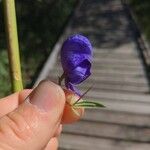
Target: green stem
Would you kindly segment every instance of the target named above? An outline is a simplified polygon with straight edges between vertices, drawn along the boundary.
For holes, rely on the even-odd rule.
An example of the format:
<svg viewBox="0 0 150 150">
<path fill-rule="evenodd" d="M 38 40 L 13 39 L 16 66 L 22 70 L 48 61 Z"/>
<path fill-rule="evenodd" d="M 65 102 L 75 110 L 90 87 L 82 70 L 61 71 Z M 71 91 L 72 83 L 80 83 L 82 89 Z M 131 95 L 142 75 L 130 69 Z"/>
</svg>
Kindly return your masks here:
<svg viewBox="0 0 150 150">
<path fill-rule="evenodd" d="M 61 87 L 61 83 L 65 77 L 65 73 L 64 73 L 59 77 L 58 82 L 58 83 Z"/>
<path fill-rule="evenodd" d="M 73 103 L 73 105 L 76 105 L 88 92 L 93 88 L 91 87 L 89 88 L 80 96 L 78 100 Z"/>
<path fill-rule="evenodd" d="M 13 92 L 19 91 L 23 89 L 22 79 L 21 75 L 20 58 L 19 52 L 18 39 L 17 31 L 16 18 L 15 5 L 15 1 L 13 0 L 3 0 L 4 8 L 5 19 L 5 23 L 7 35 L 7 37 L 8 53 L 9 59 L 10 73 L 12 84 L 12 88 Z"/>
</svg>

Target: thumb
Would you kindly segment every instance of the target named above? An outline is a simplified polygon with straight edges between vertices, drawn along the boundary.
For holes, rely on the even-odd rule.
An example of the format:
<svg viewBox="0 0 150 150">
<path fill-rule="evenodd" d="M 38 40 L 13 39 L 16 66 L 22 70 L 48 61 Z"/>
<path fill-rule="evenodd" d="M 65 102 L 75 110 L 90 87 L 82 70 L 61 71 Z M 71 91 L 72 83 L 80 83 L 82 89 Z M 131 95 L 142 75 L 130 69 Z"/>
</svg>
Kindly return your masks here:
<svg viewBox="0 0 150 150">
<path fill-rule="evenodd" d="M 8 114 L 0 119 L 0 149 L 6 149 L 25 150 L 29 149 L 33 150 L 42 149 L 54 135 L 56 131 L 60 124 L 61 118 L 63 111 L 65 102 L 65 98 L 63 90 L 57 85 L 49 81 L 42 81 L 38 86 L 19 107 L 12 112 Z"/>
</svg>

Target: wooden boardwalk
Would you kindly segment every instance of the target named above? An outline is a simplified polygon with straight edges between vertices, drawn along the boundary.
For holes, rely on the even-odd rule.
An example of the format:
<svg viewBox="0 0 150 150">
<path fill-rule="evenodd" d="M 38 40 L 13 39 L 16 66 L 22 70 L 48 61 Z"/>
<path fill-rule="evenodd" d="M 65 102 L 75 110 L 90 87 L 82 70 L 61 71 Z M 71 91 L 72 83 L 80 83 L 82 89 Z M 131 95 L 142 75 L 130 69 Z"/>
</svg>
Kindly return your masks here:
<svg viewBox="0 0 150 150">
<path fill-rule="evenodd" d="M 83 0 L 77 9 L 75 15 L 67 27 L 64 33 L 56 45 L 52 54 L 49 58 L 39 77 L 38 81 L 47 77 L 54 81 L 62 73 L 59 61 L 59 51 L 63 41 L 68 35 L 76 33 L 81 33 L 87 36 L 92 41 L 94 48 L 94 59 L 91 78 L 80 86 L 82 92 L 92 85 L 93 89 L 87 94 L 86 98 L 102 102 L 106 105 L 106 109 L 87 110 L 85 115 L 81 121 L 72 125 L 65 125 L 64 128 L 63 133 L 60 139 L 60 150 L 150 150 L 150 91 L 145 69 L 145 67 L 141 58 L 140 53 L 137 47 L 134 35 L 130 21 L 126 15 L 126 12 L 120 0 Z"/>
</svg>

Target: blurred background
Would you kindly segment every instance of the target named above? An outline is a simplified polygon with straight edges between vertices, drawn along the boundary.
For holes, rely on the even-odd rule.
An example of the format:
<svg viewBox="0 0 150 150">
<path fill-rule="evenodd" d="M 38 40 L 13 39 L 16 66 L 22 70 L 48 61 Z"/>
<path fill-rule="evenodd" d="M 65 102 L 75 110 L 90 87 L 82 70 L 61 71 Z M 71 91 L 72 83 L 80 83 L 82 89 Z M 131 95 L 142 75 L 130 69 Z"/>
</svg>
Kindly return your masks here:
<svg viewBox="0 0 150 150">
<path fill-rule="evenodd" d="M 58 39 L 64 28 L 74 9 L 76 5 L 76 0 L 64 0 L 66 1 L 60 0 L 33 0 L 35 1 L 27 0 L 16 0 L 16 7 L 17 19 L 18 31 L 19 41 L 21 60 L 21 64 L 23 76 L 24 86 L 27 87 L 32 87 L 33 84 L 37 76 L 40 69 L 42 68 L 43 64 L 50 53 L 54 45 Z M 7 47 L 5 32 L 3 12 L 3 8 L 2 1 L 0 1 L 0 97 L 7 95 L 11 92 L 11 87 L 9 73 L 7 53 L 6 49 Z"/>
<path fill-rule="evenodd" d="M 43 62 L 44 62 L 51 51 L 58 38 L 62 32 L 77 3 L 77 0 L 64 0 L 66 1 L 60 0 L 36 0 L 32 1 L 26 0 L 16 0 L 17 21 L 18 27 L 19 40 L 21 60 L 22 69 L 24 82 L 24 87 L 31 87 L 33 84 L 37 76 L 38 72 L 42 67 Z M 0 1 L 0 59 L 0 97 L 1 97 L 10 93 L 10 82 L 9 75 L 8 62 L 6 48 L 6 39 L 5 35 L 4 26 L 3 10 L 2 1 Z M 150 40 L 150 24 L 149 26 L 150 18 L 150 0 L 129 0 L 129 2 L 133 11 L 139 26 L 142 31 L 147 39 Z"/>
<path fill-rule="evenodd" d="M 77 123 L 70 125 L 65 125 L 60 140 L 60 149 L 65 150 L 150 150 L 150 49 L 149 45 L 150 41 L 150 0 L 64 0 L 36 0 L 32 1 L 26 0 L 16 0 L 17 19 L 21 60 L 21 64 L 23 75 L 24 87 L 32 87 L 36 83 L 43 79 L 48 78 L 51 80 L 57 81 L 62 71 L 60 64 L 60 58 L 59 51 L 64 40 L 70 35 L 78 33 L 82 34 L 88 37 L 93 45 L 94 57 L 92 64 L 92 75 L 83 83 L 79 87 L 83 94 L 89 87 L 94 86 L 84 98 L 87 100 L 98 101 L 102 102 L 107 107 L 100 109 L 90 109 L 86 110 L 84 117 Z M 0 98 L 11 93 L 9 73 L 9 68 L 6 47 L 6 42 L 2 2 L 0 0 L 0 89 Z"/>
</svg>

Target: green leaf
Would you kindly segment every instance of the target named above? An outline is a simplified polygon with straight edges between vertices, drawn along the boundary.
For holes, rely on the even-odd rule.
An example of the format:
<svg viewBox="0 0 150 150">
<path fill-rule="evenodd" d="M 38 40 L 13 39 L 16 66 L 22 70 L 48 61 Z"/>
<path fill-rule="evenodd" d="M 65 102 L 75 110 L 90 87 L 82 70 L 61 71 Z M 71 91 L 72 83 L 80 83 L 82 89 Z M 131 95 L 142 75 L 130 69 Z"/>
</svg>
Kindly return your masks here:
<svg viewBox="0 0 150 150">
<path fill-rule="evenodd" d="M 86 100 L 82 101 L 78 101 L 80 102 L 74 104 L 73 107 L 77 108 L 81 107 L 88 108 L 95 108 L 106 107 L 102 104 L 97 102 L 89 101 L 84 101 Z"/>
</svg>

